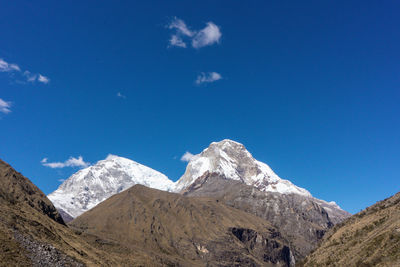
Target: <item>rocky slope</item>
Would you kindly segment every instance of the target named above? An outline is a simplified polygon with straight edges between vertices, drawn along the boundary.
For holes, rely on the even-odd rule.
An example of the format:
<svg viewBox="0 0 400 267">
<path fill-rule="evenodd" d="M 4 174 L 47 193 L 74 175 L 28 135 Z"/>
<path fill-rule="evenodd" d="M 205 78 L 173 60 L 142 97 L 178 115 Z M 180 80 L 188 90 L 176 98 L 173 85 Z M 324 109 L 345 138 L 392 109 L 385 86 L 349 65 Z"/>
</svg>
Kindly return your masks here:
<svg viewBox="0 0 400 267">
<path fill-rule="evenodd" d="M 310 255 L 306 259 L 304 266 L 355 266 L 400 266 L 400 193 L 397 194 L 376 204 L 340 223 L 327 233 L 319 247 Z"/>
<path fill-rule="evenodd" d="M 0 160 L 0 266 L 83 266 L 86 264 L 99 264 L 100 261 L 111 262 L 109 259 L 104 258 L 104 253 L 98 250 L 83 240 L 66 227 L 62 219 L 55 208 L 42 192 L 26 178 L 16 171 L 8 164 Z"/>
<path fill-rule="evenodd" d="M 141 248 L 152 253 L 152 257 L 167 257 L 171 265 L 198 266 L 294 266 L 294 258 L 290 247 L 287 242 L 277 230 L 266 221 L 253 215 L 225 205 L 213 199 L 188 197 L 173 193 L 165 192 L 137 185 L 108 199 L 72 221 L 71 226 L 86 233 L 93 234 L 107 240 L 116 240 L 130 249 L 135 250 Z"/>
<path fill-rule="evenodd" d="M 280 231 L 284 233 L 293 245 L 297 259 L 301 259 L 314 249 L 326 231 L 335 224 L 350 216 L 333 202 L 328 202 L 314 198 L 308 191 L 296 186 L 289 181 L 282 179 L 274 173 L 270 167 L 254 159 L 244 146 L 231 140 L 225 140 L 212 144 L 200 154 L 195 156 L 190 160 L 185 173 L 176 184 L 175 189 L 182 194 L 189 196 L 199 196 L 216 198 L 228 205 L 249 212 L 269 221 Z"/>
<path fill-rule="evenodd" d="M 173 187 L 174 183 L 164 175 L 150 168 L 128 159 L 112 155 L 109 155 L 106 159 L 98 162 L 94 165 L 79 171 L 63 182 L 57 190 L 47 196 L 59 210 L 66 220 L 69 221 L 95 206 L 111 196 L 129 188 L 136 184 L 141 184 L 153 188 L 169 191 Z"/>
<path fill-rule="evenodd" d="M 185 194 L 186 196 L 207 197 L 211 197 L 216 199 L 220 202 L 244 211 L 251 213 L 268 221 L 272 224 L 281 232 L 283 232 L 292 245 L 297 259 L 304 258 L 310 251 L 314 249 L 326 231 L 333 226 L 333 224 L 326 211 L 311 198 L 296 194 L 283 194 L 272 192 L 265 193 L 251 186 L 244 184 L 239 181 L 225 179 L 219 175 L 206 173 L 197 182 L 201 181 L 201 185 L 197 183 L 188 188 Z"/>
</svg>

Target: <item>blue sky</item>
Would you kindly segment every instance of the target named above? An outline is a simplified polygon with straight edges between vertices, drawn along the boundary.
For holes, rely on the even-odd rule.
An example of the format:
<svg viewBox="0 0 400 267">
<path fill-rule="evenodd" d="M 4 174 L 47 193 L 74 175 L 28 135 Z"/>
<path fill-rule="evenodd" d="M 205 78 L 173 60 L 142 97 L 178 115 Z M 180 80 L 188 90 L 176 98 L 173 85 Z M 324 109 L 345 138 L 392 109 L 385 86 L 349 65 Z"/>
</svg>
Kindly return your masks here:
<svg viewBox="0 0 400 267">
<path fill-rule="evenodd" d="M 93 163 L 106 157 L 109 153 L 124 156 L 162 172 L 175 181 L 183 174 L 186 164 L 179 159 L 185 152 L 198 153 L 212 142 L 228 138 L 243 143 L 255 158 L 270 165 L 279 176 L 307 189 L 316 197 L 335 201 L 345 209 L 353 213 L 399 191 L 400 152 L 400 19 L 400 1 L 230 1 L 99 1 L 0 1 L 0 38 L 0 157 L 28 177 L 47 194 L 55 190 L 62 180 L 77 171 L 80 167 L 48 168 L 40 162 L 46 157 L 48 162 L 64 162 L 70 158 L 82 156 L 82 160 L 70 161 L 68 165 L 80 165 L 84 162 Z"/>
</svg>

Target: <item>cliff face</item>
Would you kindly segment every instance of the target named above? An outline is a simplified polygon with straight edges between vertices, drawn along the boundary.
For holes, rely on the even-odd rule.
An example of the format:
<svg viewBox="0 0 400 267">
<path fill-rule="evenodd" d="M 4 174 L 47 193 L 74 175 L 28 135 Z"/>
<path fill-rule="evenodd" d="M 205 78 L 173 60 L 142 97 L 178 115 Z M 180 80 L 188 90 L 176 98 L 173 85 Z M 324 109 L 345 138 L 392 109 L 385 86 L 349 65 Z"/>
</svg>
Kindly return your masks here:
<svg viewBox="0 0 400 267">
<path fill-rule="evenodd" d="M 246 185 L 240 182 L 226 179 L 215 173 L 207 173 L 185 190 L 184 195 L 188 196 L 207 197 L 212 197 L 227 205 L 253 214 L 268 221 L 291 242 L 295 251 L 296 258 L 300 259 L 306 256 L 310 251 L 314 249 L 325 233 L 329 228 L 333 227 L 333 223 L 325 209 L 314 200 L 316 199 L 296 194 L 283 194 L 272 192 L 263 192 L 251 186 Z"/>
<path fill-rule="evenodd" d="M 310 255 L 305 259 L 305 266 L 400 266 L 400 193 L 389 198 L 379 202 L 344 221 L 336 226 L 327 233 L 319 247 Z"/>
</svg>

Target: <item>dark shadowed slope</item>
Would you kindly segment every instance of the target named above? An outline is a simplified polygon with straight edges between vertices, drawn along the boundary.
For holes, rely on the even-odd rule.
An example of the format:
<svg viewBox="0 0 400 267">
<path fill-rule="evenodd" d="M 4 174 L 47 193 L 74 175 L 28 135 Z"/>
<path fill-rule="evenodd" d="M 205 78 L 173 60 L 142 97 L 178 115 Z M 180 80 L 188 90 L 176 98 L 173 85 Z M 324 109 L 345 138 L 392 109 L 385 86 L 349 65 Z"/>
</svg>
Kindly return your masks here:
<svg viewBox="0 0 400 267">
<path fill-rule="evenodd" d="M 167 257 L 172 263 L 187 266 L 201 265 L 218 266 L 290 266 L 294 265 L 292 253 L 286 242 L 275 228 L 261 218 L 227 206 L 213 199 L 201 198 L 190 198 L 177 194 L 151 189 L 140 185 L 136 185 L 131 188 L 108 199 L 71 222 L 72 226 L 85 232 L 99 236 L 104 239 L 117 241 L 133 250 L 141 248 L 153 257 Z"/>
<path fill-rule="evenodd" d="M 16 171 L 8 164 L 0 160 L 0 266 L 82 266 L 86 265 L 97 266 L 135 265 L 132 263 L 143 263 L 150 262 L 146 257 L 141 255 L 137 256 L 120 246 L 109 242 L 104 242 L 96 237 L 84 235 L 78 235 L 66 226 L 55 208 L 42 192 L 26 178 Z"/>
<path fill-rule="evenodd" d="M 64 224 L 64 222 L 58 212 L 49 199 L 45 196 L 41 190 L 36 187 L 33 183 L 25 177 L 19 173 L 14 170 L 11 166 L 4 162 L 5 161 L 0 160 L 0 198 L 2 202 L 11 204 L 16 205 L 20 204 L 24 205 L 28 205 L 34 209 L 47 216 L 59 223 Z"/>
<path fill-rule="evenodd" d="M 306 258 L 305 266 L 400 266 L 400 193 L 389 198 L 379 202 L 372 206 L 351 217 L 328 232 L 319 248 Z"/>
</svg>

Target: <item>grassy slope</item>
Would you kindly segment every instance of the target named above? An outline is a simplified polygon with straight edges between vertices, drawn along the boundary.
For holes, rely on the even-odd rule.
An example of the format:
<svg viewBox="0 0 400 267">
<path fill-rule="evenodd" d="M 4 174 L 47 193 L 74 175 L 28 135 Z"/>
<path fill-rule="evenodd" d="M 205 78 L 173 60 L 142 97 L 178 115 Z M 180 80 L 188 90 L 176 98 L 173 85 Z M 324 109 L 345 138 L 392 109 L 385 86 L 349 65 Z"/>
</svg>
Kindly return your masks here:
<svg viewBox="0 0 400 267">
<path fill-rule="evenodd" d="M 392 197 L 382 201 L 351 217 L 342 223 L 336 226 L 325 236 L 323 241 L 317 250 L 307 257 L 305 266 L 400 266 L 400 192 Z"/>
</svg>

